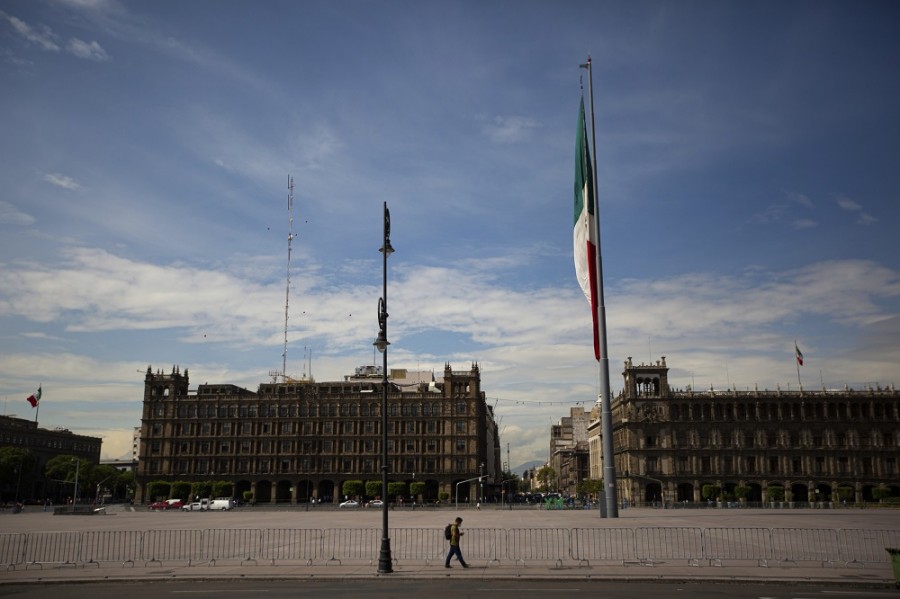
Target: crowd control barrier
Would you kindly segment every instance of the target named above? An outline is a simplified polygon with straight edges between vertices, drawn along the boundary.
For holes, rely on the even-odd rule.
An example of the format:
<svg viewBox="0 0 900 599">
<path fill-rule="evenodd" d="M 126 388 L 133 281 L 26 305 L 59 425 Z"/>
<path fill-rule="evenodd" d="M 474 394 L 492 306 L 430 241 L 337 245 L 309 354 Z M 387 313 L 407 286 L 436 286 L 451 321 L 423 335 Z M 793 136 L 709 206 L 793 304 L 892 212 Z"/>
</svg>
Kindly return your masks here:
<svg viewBox="0 0 900 599">
<path fill-rule="evenodd" d="M 721 567 L 754 563 L 763 568 L 775 562 L 785 567 L 801 563 L 818 563 L 823 567 L 863 567 L 891 562 L 887 547 L 900 547 L 900 530 L 870 529 L 638 527 L 634 528 L 596 528 L 465 528 L 461 547 L 467 562 L 489 565 L 505 563 L 524 566 L 538 562 L 594 568 L 613 564 L 626 566 L 705 565 Z M 223 562 L 251 566 L 264 562 L 274 565 L 281 563 L 328 564 L 350 562 L 377 563 L 383 538 L 381 528 L 272 529 L 238 528 L 66 532 L 0 533 L 0 563 L 8 570 L 20 567 L 111 565 L 152 567 L 166 564 L 207 565 L 211 567 Z M 397 563 L 434 563 L 444 559 L 449 548 L 441 527 L 435 528 L 390 528 L 392 559 Z"/>
</svg>

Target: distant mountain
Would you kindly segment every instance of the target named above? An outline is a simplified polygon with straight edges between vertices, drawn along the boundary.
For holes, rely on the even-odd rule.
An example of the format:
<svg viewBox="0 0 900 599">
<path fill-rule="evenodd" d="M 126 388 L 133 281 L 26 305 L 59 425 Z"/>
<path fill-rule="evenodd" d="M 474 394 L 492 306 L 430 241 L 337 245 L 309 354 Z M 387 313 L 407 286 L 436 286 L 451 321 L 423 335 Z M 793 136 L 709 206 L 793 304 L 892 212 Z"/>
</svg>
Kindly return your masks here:
<svg viewBox="0 0 900 599">
<path fill-rule="evenodd" d="M 512 473 L 522 477 L 524 472 L 533 468 L 542 466 L 547 462 L 540 460 L 532 460 L 534 461 L 527 462 L 511 470 Z"/>
</svg>

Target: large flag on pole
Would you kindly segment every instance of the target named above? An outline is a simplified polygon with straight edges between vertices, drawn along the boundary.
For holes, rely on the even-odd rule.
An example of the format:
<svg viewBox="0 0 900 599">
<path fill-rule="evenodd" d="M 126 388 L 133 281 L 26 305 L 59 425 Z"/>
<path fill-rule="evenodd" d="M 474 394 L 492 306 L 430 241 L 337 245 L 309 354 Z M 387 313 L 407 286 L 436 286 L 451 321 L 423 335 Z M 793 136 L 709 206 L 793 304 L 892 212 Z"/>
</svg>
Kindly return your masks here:
<svg viewBox="0 0 900 599">
<path fill-rule="evenodd" d="M 803 365 L 803 355 L 795 340 L 795 349 L 797 364 L 799 365 Z"/>
<path fill-rule="evenodd" d="M 600 360 L 600 343 L 598 321 L 597 248 L 598 236 L 594 202 L 594 187 L 592 166 L 587 138 L 583 97 L 580 106 L 576 147 L 575 181 L 574 188 L 574 258 L 576 274 L 579 284 L 590 304 L 592 313 L 594 349 L 596 359 Z"/>
<path fill-rule="evenodd" d="M 36 393 L 33 394 L 28 397 L 27 400 L 33 408 L 37 407 L 40 400 L 42 393 L 42 389 L 40 385 Z"/>
</svg>

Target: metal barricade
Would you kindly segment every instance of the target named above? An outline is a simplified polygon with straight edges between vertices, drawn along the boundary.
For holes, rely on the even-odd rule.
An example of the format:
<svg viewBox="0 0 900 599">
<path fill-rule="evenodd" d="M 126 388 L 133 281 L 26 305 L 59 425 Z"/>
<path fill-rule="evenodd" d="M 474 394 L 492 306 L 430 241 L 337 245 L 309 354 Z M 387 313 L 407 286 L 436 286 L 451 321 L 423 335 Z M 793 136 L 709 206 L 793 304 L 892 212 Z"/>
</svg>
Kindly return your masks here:
<svg viewBox="0 0 900 599">
<path fill-rule="evenodd" d="M 758 566 L 768 567 L 768 560 L 774 559 L 774 551 L 772 543 L 771 530 L 766 528 L 708 528 L 703 530 L 703 552 L 710 565 L 722 566 L 723 561 L 755 561 Z"/>
<path fill-rule="evenodd" d="M 32 532 L 26 533 L 25 552 L 25 558 L 26 570 L 30 565 L 57 564 L 76 566 L 80 544 L 81 532 Z"/>
<path fill-rule="evenodd" d="M 101 562 L 121 562 L 123 567 L 129 562 L 133 568 L 136 559 L 140 559 L 143 541 L 143 533 L 139 531 L 84 531 L 81 536 L 79 556 L 81 562 L 85 564 L 95 564 L 99 567 Z"/>
<path fill-rule="evenodd" d="M 847 565 L 854 564 L 864 565 L 868 563 L 883 563 L 890 562 L 890 556 L 884 549 L 900 547 L 900 531 L 896 530 L 866 529 L 840 529 L 838 533 L 838 544 L 840 555 L 840 560 Z"/>
<path fill-rule="evenodd" d="M 7 570 L 14 569 L 17 565 L 24 564 L 25 556 L 26 533 L 0 533 L 0 565 L 5 566 Z"/>
<path fill-rule="evenodd" d="M 276 561 L 305 561 L 307 565 L 312 565 L 314 560 L 322 558 L 322 547 L 324 535 L 322 529 L 264 529 L 261 534 L 261 542 L 260 557 L 265 560 L 269 560 L 273 566 Z"/>
<path fill-rule="evenodd" d="M 627 562 L 637 560 L 634 533 L 632 528 L 577 528 L 571 530 L 571 548 L 572 558 L 580 563 L 578 565 L 588 565 L 601 562 L 616 563 L 623 565 Z"/>
<path fill-rule="evenodd" d="M 399 528 L 391 530 L 391 536 L 392 558 L 396 561 L 402 560 L 407 561 L 423 561 L 427 564 L 443 558 L 447 550 L 446 546 L 448 542 L 444 538 L 443 529 L 425 528 Z"/>
<path fill-rule="evenodd" d="M 775 558 L 783 562 L 818 561 L 823 566 L 833 566 L 840 558 L 837 540 L 837 530 L 830 529 L 773 528 L 772 533 L 773 546 Z"/>
<path fill-rule="evenodd" d="M 564 559 L 571 558 L 571 539 L 568 529 L 552 528 L 538 528 L 530 529 L 514 528 L 507 531 L 507 545 L 508 557 L 516 563 L 530 561 L 553 561 L 560 567 Z"/>
<path fill-rule="evenodd" d="M 342 563 L 343 560 L 360 561 L 367 561 L 372 565 L 378 560 L 381 543 L 382 533 L 381 528 L 339 528 L 335 529 L 325 529 L 323 537 L 323 554 L 326 558 L 326 563 L 335 562 Z"/>
<path fill-rule="evenodd" d="M 637 527 L 635 531 L 636 550 L 638 561 L 643 565 L 654 565 L 660 561 L 677 560 L 686 560 L 690 566 L 700 566 L 700 561 L 703 557 L 703 546 L 701 529 L 689 527 Z"/>
<path fill-rule="evenodd" d="M 508 557 L 508 535 L 506 529 L 492 528 L 463 528 L 464 535 L 460 541 L 460 549 L 467 562 L 475 560 L 485 560 L 487 564 L 500 563 L 501 557 Z M 444 539 L 444 552 L 449 551 L 449 542 Z"/>
<path fill-rule="evenodd" d="M 241 565 L 251 562 L 258 563 L 260 542 L 260 529 L 205 529 L 202 536 L 203 548 L 203 558 L 211 565 L 215 565 L 218 560 L 240 560 Z"/>
<path fill-rule="evenodd" d="M 195 529 L 187 529 L 185 530 L 147 530 L 143 536 L 142 557 L 145 561 L 145 566 L 153 562 L 160 564 L 166 561 L 186 561 L 189 566 L 202 561 L 202 537 L 203 531 Z"/>
</svg>

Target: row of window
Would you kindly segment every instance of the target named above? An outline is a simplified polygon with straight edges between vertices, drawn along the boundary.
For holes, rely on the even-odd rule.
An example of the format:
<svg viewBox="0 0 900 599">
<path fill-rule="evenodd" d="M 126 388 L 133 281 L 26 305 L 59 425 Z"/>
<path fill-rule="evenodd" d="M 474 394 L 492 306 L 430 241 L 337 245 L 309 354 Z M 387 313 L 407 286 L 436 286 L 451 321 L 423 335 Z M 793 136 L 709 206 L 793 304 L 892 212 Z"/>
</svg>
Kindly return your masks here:
<svg viewBox="0 0 900 599">
<path fill-rule="evenodd" d="M 0 434 L 0 445 L 8 445 L 24 447 L 46 448 L 51 449 L 71 451 L 79 453 L 99 453 L 100 449 L 100 442 L 93 443 L 72 439 L 63 439 L 50 437 L 30 435 L 21 435 L 10 433 L 8 434 Z"/>
<path fill-rule="evenodd" d="M 381 404 L 376 402 L 365 403 L 347 402 L 310 403 L 284 405 L 250 404 L 226 404 L 198 402 L 186 404 L 178 402 L 175 412 L 179 418 L 268 418 L 272 417 L 295 418 L 381 416 Z M 450 406 L 445 402 L 391 402 L 388 407 L 390 416 L 420 417 L 449 415 Z M 453 404 L 453 414 L 462 415 L 469 414 L 469 404 L 463 400 Z M 160 403 L 153 406 L 153 415 L 157 417 L 165 417 L 167 403 Z"/>
<path fill-rule="evenodd" d="M 381 433 L 380 421 L 315 421 L 274 423 L 270 422 L 178 422 L 172 424 L 171 436 L 213 436 L 217 437 L 237 435 L 257 436 L 264 435 L 301 435 L 305 436 L 342 435 L 373 435 Z M 388 423 L 389 434 L 404 435 L 449 434 L 443 430 L 442 423 L 436 420 L 420 421 L 403 421 L 395 420 Z M 467 420 L 457 420 L 452 423 L 454 434 L 466 435 L 469 428 Z M 150 431 L 155 438 L 166 433 L 163 423 L 158 422 L 151 424 Z"/>
<path fill-rule="evenodd" d="M 274 453 L 295 455 L 299 452 L 303 455 L 338 453 L 349 454 L 373 454 L 381 452 L 381 439 L 347 439 L 336 441 L 319 439 L 314 441 L 301 441 L 247 440 L 235 443 L 226 440 L 212 441 L 178 441 L 171 443 L 172 451 L 175 455 L 216 455 L 236 453 L 257 455 Z M 436 453 L 443 448 L 440 439 L 408 439 L 400 440 L 388 439 L 387 448 L 389 452 L 401 451 L 407 453 Z M 463 439 L 457 439 L 452 443 L 456 453 L 475 452 L 474 443 Z M 148 443 L 150 455 L 158 455 L 162 453 L 163 441 L 153 440 Z"/>
<path fill-rule="evenodd" d="M 829 402 L 811 401 L 803 403 L 741 403 L 689 404 L 673 403 L 669 405 L 669 418 L 673 421 L 753 420 L 770 421 L 827 420 L 868 419 L 873 418 L 879 421 L 900 419 L 900 411 L 897 404 L 865 401 L 859 402 Z"/>
<path fill-rule="evenodd" d="M 870 456 L 864 456 L 858 459 L 845 456 L 826 458 L 822 456 L 808 457 L 718 456 L 677 456 L 674 462 L 674 475 L 692 475 L 698 472 L 703 475 L 719 474 L 726 475 L 740 474 L 745 475 L 802 475 L 809 474 L 818 475 L 847 476 L 853 474 L 884 476 L 892 476 L 898 474 L 896 457 L 874 458 Z M 644 459 L 645 474 L 658 475 L 671 474 L 661 467 L 661 459 L 651 456 Z"/>
<path fill-rule="evenodd" d="M 263 458 L 175 459 L 170 472 L 165 469 L 163 459 L 149 459 L 145 461 L 146 473 L 150 475 L 166 475 L 170 474 L 211 476 L 218 475 L 271 474 L 275 473 L 305 475 L 310 474 L 333 474 L 337 473 L 368 474 L 380 473 L 381 461 L 370 457 L 340 458 L 321 457 L 323 458 L 287 458 L 275 459 Z M 441 470 L 442 461 L 435 458 L 406 459 L 393 459 L 393 471 L 411 475 L 417 472 L 432 474 L 461 474 L 471 472 L 466 458 L 454 458 L 450 463 L 450 469 L 446 471 Z"/>
<path fill-rule="evenodd" d="M 838 432 L 828 429 L 823 430 L 781 431 L 721 431 L 714 429 L 708 432 L 695 430 L 683 431 L 675 430 L 664 432 L 660 435 L 645 435 L 637 447 L 650 449 L 657 448 L 701 447 L 724 448 L 830 448 L 892 448 L 898 446 L 897 433 L 873 430 L 866 434 L 861 434 L 854 429 L 844 432 Z M 629 438 L 624 433 L 616 435 L 617 440 Z"/>
</svg>

